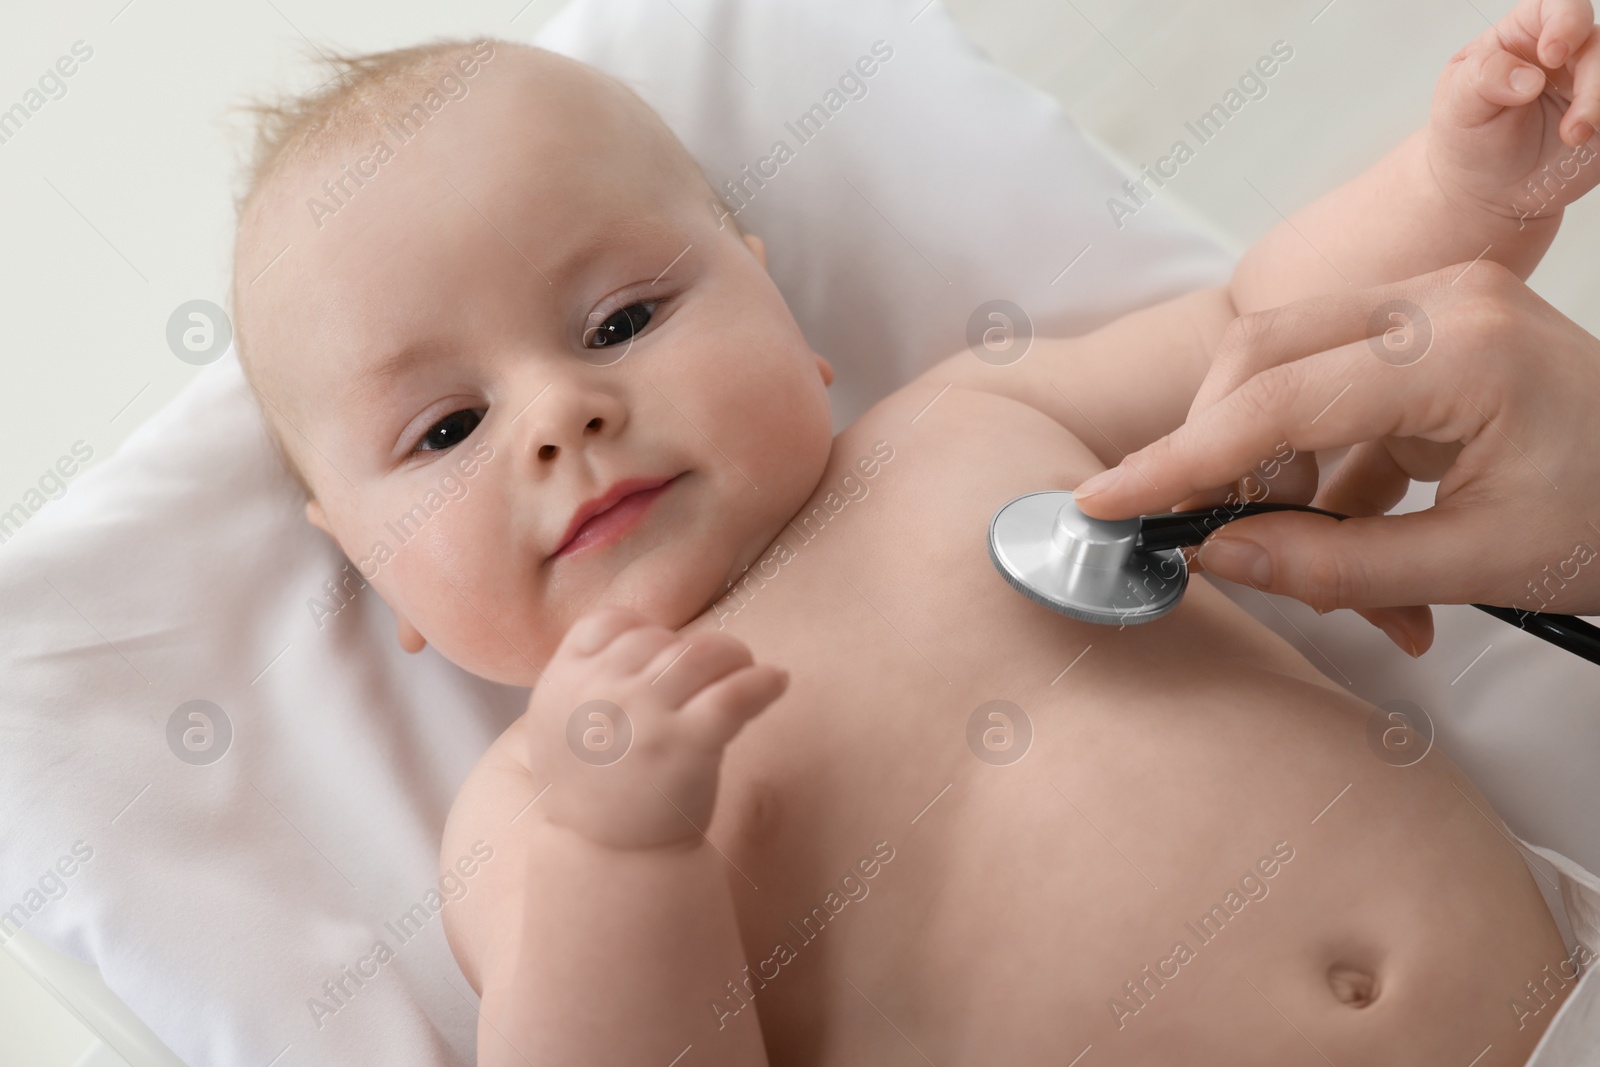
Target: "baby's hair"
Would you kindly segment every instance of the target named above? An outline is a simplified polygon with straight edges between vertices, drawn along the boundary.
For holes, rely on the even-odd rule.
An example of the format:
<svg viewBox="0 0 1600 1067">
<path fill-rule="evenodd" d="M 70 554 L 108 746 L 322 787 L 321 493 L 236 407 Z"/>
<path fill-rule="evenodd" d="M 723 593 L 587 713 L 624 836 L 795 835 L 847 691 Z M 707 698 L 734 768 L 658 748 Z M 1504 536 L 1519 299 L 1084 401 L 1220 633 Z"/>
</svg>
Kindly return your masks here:
<svg viewBox="0 0 1600 1067">
<path fill-rule="evenodd" d="M 348 54 L 316 49 L 316 59 L 328 77 L 308 92 L 250 101 L 240 108 L 254 117 L 254 148 L 245 170 L 245 186 L 235 201 L 237 228 L 241 232 L 257 207 L 261 191 L 277 176 L 301 162 L 313 161 L 337 147 L 347 147 L 414 110 L 431 93 L 449 95 L 444 79 L 454 78 L 458 84 L 473 75 L 473 63 L 487 63 L 504 50 L 556 58 L 545 50 L 492 38 L 472 40 L 442 39 L 416 46 L 369 54 Z M 282 438 L 284 417 L 259 386 L 247 334 L 240 321 L 237 298 L 241 281 L 236 257 L 232 296 L 236 352 L 276 451 L 293 480 L 309 499 L 315 494 Z M 705 173 L 659 117 L 633 90 L 614 78 L 606 78 L 639 103 L 661 134 L 671 156 L 664 171 L 683 171 L 720 204 Z M 729 211 L 721 218 L 742 235 L 743 231 Z"/>
<path fill-rule="evenodd" d="M 437 91 L 439 79 L 452 71 L 457 60 L 476 60 L 472 49 L 486 45 L 495 48 L 509 47 L 506 41 L 445 39 L 418 46 L 368 54 L 343 54 L 318 50 L 318 57 L 329 76 L 307 93 L 249 102 L 242 108 L 255 116 L 255 140 L 244 192 L 235 205 L 241 218 L 265 180 L 294 162 L 380 126 L 396 109 L 414 103 L 428 91 Z"/>
</svg>

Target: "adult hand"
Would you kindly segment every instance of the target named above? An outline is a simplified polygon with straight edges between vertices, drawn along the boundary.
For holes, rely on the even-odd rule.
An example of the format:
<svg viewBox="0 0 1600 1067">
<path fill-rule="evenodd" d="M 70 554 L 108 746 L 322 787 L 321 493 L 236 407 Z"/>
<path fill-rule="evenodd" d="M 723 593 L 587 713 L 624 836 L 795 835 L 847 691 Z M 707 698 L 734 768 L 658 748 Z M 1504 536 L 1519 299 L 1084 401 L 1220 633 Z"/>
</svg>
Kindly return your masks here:
<svg viewBox="0 0 1600 1067">
<path fill-rule="evenodd" d="M 1319 297 L 1239 318 L 1231 326 L 1185 425 L 1081 485 L 1075 496 L 1084 513 L 1106 519 L 1217 503 L 1217 487 L 1239 484 L 1246 499 L 1307 503 L 1354 517 L 1344 521 L 1287 511 L 1242 519 L 1223 527 L 1200 547 L 1199 562 L 1210 573 L 1305 601 L 1319 611 L 1354 607 L 1413 657 L 1432 644 L 1431 603 L 1479 603 L 1574 614 L 1600 614 L 1600 341 L 1552 308 L 1503 267 L 1482 260 L 1383 287 Z M 1400 516 L 1386 516 L 1414 480 L 1439 483 L 1433 508 Z M 1318 490 L 1314 451 L 1354 445 Z M 1275 462 L 1293 448 L 1294 462 Z"/>
</svg>

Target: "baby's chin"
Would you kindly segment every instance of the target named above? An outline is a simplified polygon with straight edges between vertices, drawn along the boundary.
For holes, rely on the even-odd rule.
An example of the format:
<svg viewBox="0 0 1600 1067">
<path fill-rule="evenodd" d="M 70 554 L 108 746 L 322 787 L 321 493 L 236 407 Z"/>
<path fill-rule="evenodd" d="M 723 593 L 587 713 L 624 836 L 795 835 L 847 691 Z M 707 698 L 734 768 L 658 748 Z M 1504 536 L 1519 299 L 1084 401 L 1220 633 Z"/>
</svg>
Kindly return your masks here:
<svg viewBox="0 0 1600 1067">
<path fill-rule="evenodd" d="M 530 688 L 536 685 L 569 628 L 585 615 L 610 607 L 631 611 L 651 623 L 677 632 L 709 612 L 727 590 L 734 565 L 731 557 L 722 560 L 712 546 L 681 543 L 656 547 L 626 564 L 622 571 L 597 587 L 587 583 L 554 583 L 543 600 L 530 596 L 522 601 L 535 606 L 532 611 L 475 612 L 456 621 L 460 626 L 430 631 L 430 644 L 455 665 L 487 681 Z"/>
</svg>

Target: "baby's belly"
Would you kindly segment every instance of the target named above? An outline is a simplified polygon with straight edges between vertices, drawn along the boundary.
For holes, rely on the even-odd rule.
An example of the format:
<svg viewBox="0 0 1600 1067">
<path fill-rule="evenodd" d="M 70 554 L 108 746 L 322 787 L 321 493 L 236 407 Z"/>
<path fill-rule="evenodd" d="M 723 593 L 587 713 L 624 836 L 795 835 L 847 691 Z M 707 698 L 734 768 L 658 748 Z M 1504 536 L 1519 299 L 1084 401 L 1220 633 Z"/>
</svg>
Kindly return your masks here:
<svg viewBox="0 0 1600 1067">
<path fill-rule="evenodd" d="M 1071 485 L 1099 465 L 1062 429 L 1008 401 L 951 393 L 939 419 L 870 418 L 835 448 L 844 465 L 882 438 L 895 450 L 862 494 L 790 550 L 787 561 L 712 617 L 793 675 L 790 691 L 730 746 L 711 840 L 727 853 L 749 966 L 712 1013 L 758 1013 L 774 1064 L 1451 1064 L 1522 1063 L 1552 1011 L 1520 1021 L 1511 1006 L 1566 955 L 1537 888 L 1486 802 L 1436 750 L 1408 767 L 1368 740 L 1371 707 L 1341 691 L 1201 579 L 1171 616 L 1138 628 L 1095 627 L 1049 613 L 1010 591 L 987 562 L 983 538 L 992 509 L 1019 492 Z"/>
</svg>

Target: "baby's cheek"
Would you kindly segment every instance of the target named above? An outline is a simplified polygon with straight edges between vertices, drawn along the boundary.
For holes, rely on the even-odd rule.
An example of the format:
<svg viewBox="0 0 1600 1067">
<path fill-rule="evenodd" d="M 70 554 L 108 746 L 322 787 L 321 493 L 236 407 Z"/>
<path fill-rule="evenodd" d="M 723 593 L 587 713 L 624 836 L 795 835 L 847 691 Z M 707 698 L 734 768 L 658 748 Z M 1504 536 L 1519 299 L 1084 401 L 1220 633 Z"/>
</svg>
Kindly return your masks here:
<svg viewBox="0 0 1600 1067">
<path fill-rule="evenodd" d="M 790 515 L 815 486 L 831 454 L 833 433 L 832 416 L 826 392 L 812 364 L 801 365 L 797 359 L 783 366 L 790 379 L 786 388 L 771 388 L 769 392 L 784 399 L 767 410 L 760 425 L 753 428 L 747 444 L 755 465 L 767 476 L 762 485 L 782 486 L 799 495 L 797 499 L 783 501 Z"/>
<path fill-rule="evenodd" d="M 533 586 L 537 560 L 499 520 L 491 495 L 474 486 L 474 492 L 439 509 L 395 558 L 392 577 L 400 608 L 440 654 L 473 674 L 515 684 L 531 684 L 527 679 L 538 677 L 535 665 L 547 659 L 545 640 L 529 622 L 539 617 L 539 590 Z"/>
</svg>

